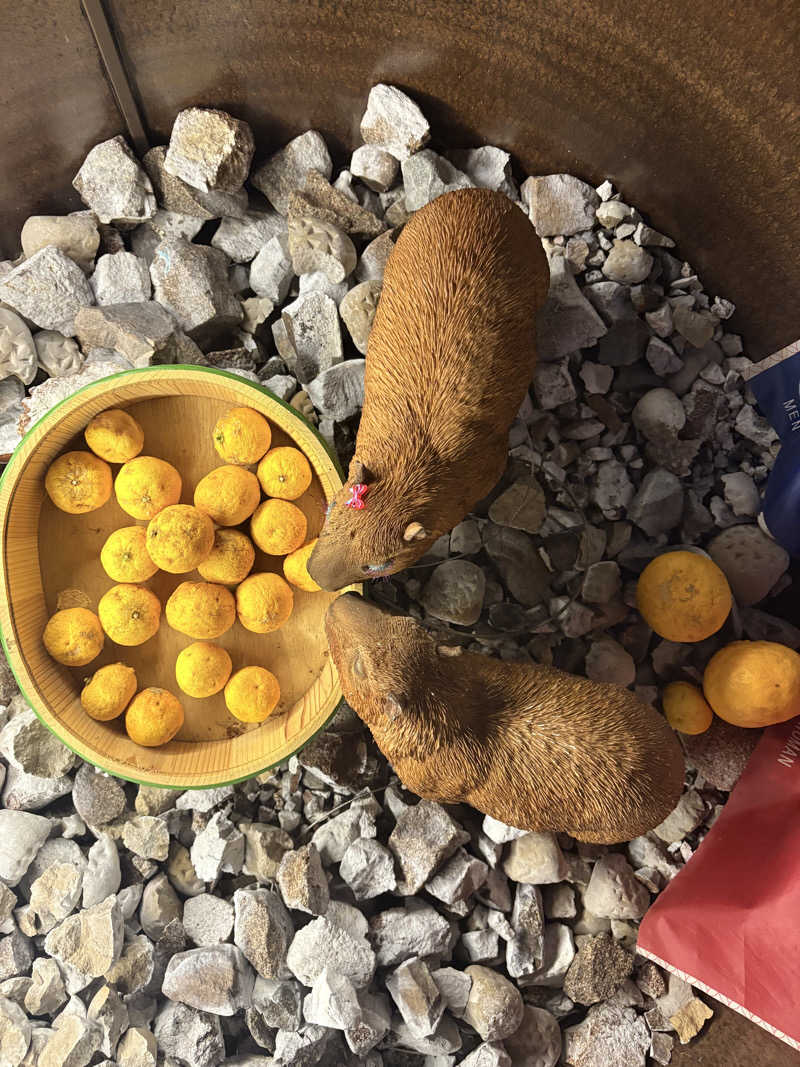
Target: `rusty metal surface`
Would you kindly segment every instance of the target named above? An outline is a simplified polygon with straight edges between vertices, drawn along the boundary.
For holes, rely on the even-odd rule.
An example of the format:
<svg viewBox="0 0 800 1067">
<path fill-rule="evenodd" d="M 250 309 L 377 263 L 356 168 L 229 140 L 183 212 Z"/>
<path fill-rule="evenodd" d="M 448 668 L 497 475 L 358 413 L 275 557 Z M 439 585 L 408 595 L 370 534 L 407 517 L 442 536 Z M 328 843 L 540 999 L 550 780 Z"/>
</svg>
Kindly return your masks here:
<svg viewBox="0 0 800 1067">
<path fill-rule="evenodd" d="M 104 77 L 92 35 L 76 0 L 40 0 L 34 5 L 13 0 L 0 0 L 0 205 L 0 258 L 16 257 L 20 252 L 19 235 L 23 223 L 30 214 L 75 211 L 84 206 L 70 184 L 89 148 L 97 142 L 121 131 L 119 114 Z"/>
</svg>

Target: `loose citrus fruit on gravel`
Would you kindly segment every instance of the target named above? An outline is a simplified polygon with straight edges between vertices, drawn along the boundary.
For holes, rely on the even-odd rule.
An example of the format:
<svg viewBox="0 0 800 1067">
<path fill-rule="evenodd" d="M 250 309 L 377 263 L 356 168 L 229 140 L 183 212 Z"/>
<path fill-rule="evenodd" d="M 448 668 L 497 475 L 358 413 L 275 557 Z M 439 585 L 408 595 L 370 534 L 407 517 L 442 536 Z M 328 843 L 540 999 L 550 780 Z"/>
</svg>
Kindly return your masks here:
<svg viewBox="0 0 800 1067">
<path fill-rule="evenodd" d="M 312 479 L 312 471 L 308 460 L 299 449 L 288 446 L 282 446 L 270 450 L 259 463 L 257 470 L 258 479 L 264 492 L 268 496 L 292 501 L 300 497 L 310 486 Z"/>
<path fill-rule="evenodd" d="M 147 747 L 158 747 L 172 739 L 182 726 L 184 721 L 184 710 L 179 700 L 167 690 L 157 687 L 150 687 L 139 692 L 133 699 L 128 708 L 125 718 L 125 725 L 129 736 L 135 743 Z"/>
<path fill-rule="evenodd" d="M 146 528 L 142 526 L 121 527 L 110 534 L 101 550 L 100 557 L 101 564 L 107 575 L 115 582 L 136 583 L 146 581 L 157 572 L 158 567 L 152 560 L 146 548 Z"/>
<path fill-rule="evenodd" d="M 246 629 L 256 633 L 268 633 L 279 629 L 291 615 L 294 597 L 291 588 L 283 578 L 273 573 L 257 573 L 249 577 L 238 586 L 236 592 L 236 607 L 239 620 Z"/>
<path fill-rule="evenodd" d="M 156 457 L 138 456 L 124 464 L 117 475 L 114 485 L 118 505 L 127 513 L 138 520 L 150 520 L 166 506 L 177 504 L 180 499 L 182 488 L 182 481 L 179 473 L 172 465 Z"/>
<path fill-rule="evenodd" d="M 213 440 L 216 451 L 226 463 L 245 465 L 257 463 L 268 450 L 271 442 L 271 432 L 269 424 L 265 418 L 253 409 L 246 407 L 237 407 L 231 409 L 219 418 L 213 430 Z"/>
<path fill-rule="evenodd" d="M 114 586 L 104 594 L 98 605 L 98 613 L 103 629 L 108 637 L 116 643 L 125 646 L 138 646 L 151 638 L 159 629 L 161 613 L 161 605 L 159 600 L 150 590 L 138 585 L 125 583 Z"/>
<path fill-rule="evenodd" d="M 766 641 L 736 641 L 722 648 L 712 658 L 705 669 L 703 684 L 705 696 L 715 713 L 726 722 L 742 727 L 761 727 L 783 722 L 800 713 L 800 655 L 784 645 Z"/>
<path fill-rule="evenodd" d="M 650 627 L 663 638 L 675 642 L 699 642 L 717 632 L 723 625 L 731 609 L 732 599 L 730 588 L 724 573 L 712 560 L 693 552 L 677 550 L 662 554 L 650 562 L 639 578 L 636 592 L 638 609 Z"/>
<path fill-rule="evenodd" d="M 214 541 L 214 526 L 209 516 L 191 505 L 175 504 L 163 508 L 149 523 L 147 529 L 147 550 L 153 562 L 161 569 L 169 573 L 180 574 L 194 570 L 211 552 Z"/>
<path fill-rule="evenodd" d="M 104 505 L 110 497 L 112 488 L 112 472 L 108 464 L 90 451 L 71 451 L 60 456 L 49 466 L 45 479 L 45 488 L 53 504 L 62 511 L 72 514 L 83 514 L 97 509 Z"/>
<path fill-rule="evenodd" d="M 217 524 L 223 526 L 237 526 L 252 515 L 261 500 L 261 492 L 257 476 L 240 466 L 226 465 L 215 469 L 200 480 L 195 489 L 194 496 L 195 507 L 205 513 Z"/>
<path fill-rule="evenodd" d="M 696 686 L 686 682 L 676 682 L 668 684 L 662 693 L 662 701 L 666 718 L 672 728 L 681 733 L 692 735 L 703 733 L 710 727 L 713 717 L 713 713 L 701 690 Z"/>
<path fill-rule="evenodd" d="M 96 614 L 85 608 L 70 608 L 56 612 L 47 623 L 43 635 L 43 642 L 49 655 L 58 662 L 70 667 L 83 666 L 95 659 L 102 650 L 104 643 L 104 634 L 100 620 Z"/>
<path fill-rule="evenodd" d="M 232 668 L 231 658 L 227 651 L 219 646 L 205 642 L 195 642 L 182 650 L 176 660 L 175 671 L 177 683 L 183 692 L 194 698 L 204 698 L 215 694 L 224 688 L 230 676 Z"/>
<path fill-rule="evenodd" d="M 263 722 L 274 710 L 280 698 L 280 686 L 274 675 L 264 668 L 251 665 L 236 672 L 225 687 L 225 702 L 229 712 L 242 722 L 256 723 Z"/>
<path fill-rule="evenodd" d="M 281 556 L 294 551 L 305 543 L 307 532 L 307 521 L 305 515 L 295 504 L 279 499 L 269 499 L 260 504 L 251 519 L 251 536 L 257 547 L 267 554 Z"/>
<path fill-rule="evenodd" d="M 286 556 L 283 562 L 284 575 L 290 584 L 302 590 L 311 592 L 320 591 L 321 587 L 312 579 L 308 572 L 307 567 L 308 560 L 317 543 L 317 538 Z"/>
<path fill-rule="evenodd" d="M 137 680 L 135 671 L 126 664 L 119 662 L 99 668 L 83 688 L 80 698 L 83 708 L 90 717 L 99 721 L 109 721 L 121 715 L 137 691 Z"/>
<path fill-rule="evenodd" d="M 204 582 L 195 582 L 185 581 L 179 585 L 168 599 L 165 610 L 167 621 L 172 628 L 197 640 L 212 640 L 222 635 L 232 626 L 236 618 L 236 604 L 232 593 L 221 585 Z"/>
<path fill-rule="evenodd" d="M 144 434 L 140 425 L 130 414 L 120 409 L 108 409 L 94 417 L 87 426 L 84 435 L 88 446 L 95 454 L 110 463 L 124 463 L 140 454 L 144 444 Z"/>
<path fill-rule="evenodd" d="M 240 531 L 226 528 L 220 528 L 215 531 L 214 544 L 208 558 L 198 565 L 198 571 L 206 581 L 227 585 L 237 585 L 247 577 L 253 567 L 255 559 L 255 550 L 249 537 Z"/>
</svg>

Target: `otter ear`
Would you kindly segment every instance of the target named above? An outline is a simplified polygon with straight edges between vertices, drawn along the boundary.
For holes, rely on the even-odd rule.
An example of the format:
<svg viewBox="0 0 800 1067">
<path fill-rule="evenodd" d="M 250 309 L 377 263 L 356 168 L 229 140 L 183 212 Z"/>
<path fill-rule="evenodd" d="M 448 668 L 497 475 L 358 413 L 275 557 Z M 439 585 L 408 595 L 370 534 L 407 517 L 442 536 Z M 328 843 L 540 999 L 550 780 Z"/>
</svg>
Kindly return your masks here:
<svg viewBox="0 0 800 1067">
<path fill-rule="evenodd" d="M 403 535 L 403 540 L 408 543 L 419 541 L 425 539 L 429 536 L 427 531 L 420 522 L 416 521 L 409 524 L 405 529 Z"/>
<path fill-rule="evenodd" d="M 360 460 L 353 458 L 350 465 L 349 472 L 350 480 L 362 484 L 369 484 L 375 480 L 375 476 Z"/>
<path fill-rule="evenodd" d="M 390 721 L 394 722 L 406 712 L 407 708 L 406 700 L 403 696 L 393 692 L 387 694 L 385 702 L 385 712 Z"/>
</svg>

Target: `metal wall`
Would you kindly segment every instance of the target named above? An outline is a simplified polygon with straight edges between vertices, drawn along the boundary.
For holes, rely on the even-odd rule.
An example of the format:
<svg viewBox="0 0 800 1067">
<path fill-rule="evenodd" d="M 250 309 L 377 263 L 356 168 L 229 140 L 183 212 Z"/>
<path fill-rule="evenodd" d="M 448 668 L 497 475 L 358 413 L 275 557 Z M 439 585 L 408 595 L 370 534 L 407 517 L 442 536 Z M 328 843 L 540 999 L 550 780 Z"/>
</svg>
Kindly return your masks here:
<svg viewBox="0 0 800 1067">
<path fill-rule="evenodd" d="M 800 103 L 797 74 L 800 58 L 800 7 L 795 0 L 744 0 L 724 5 L 715 0 L 530 0 L 460 3 L 448 0 L 385 4 L 377 0 L 237 0 L 213 3 L 196 0 L 106 0 L 106 9 L 152 141 L 165 142 L 176 111 L 193 103 L 226 108 L 252 123 L 262 155 L 309 126 L 317 127 L 342 155 L 357 142 L 359 121 L 370 85 L 382 79 L 405 87 L 420 102 L 440 142 L 452 146 L 495 143 L 512 150 L 526 172 L 572 171 L 596 182 L 608 175 L 657 227 L 673 236 L 712 289 L 738 303 L 737 322 L 758 356 L 800 335 L 797 294 L 800 289 Z M 32 212 L 73 208 L 69 182 L 89 145 L 123 128 L 100 70 L 78 0 L 48 0 L 36 6 L 0 0 L 2 80 L 0 143 L 0 248 L 13 255 L 20 223 Z"/>
</svg>

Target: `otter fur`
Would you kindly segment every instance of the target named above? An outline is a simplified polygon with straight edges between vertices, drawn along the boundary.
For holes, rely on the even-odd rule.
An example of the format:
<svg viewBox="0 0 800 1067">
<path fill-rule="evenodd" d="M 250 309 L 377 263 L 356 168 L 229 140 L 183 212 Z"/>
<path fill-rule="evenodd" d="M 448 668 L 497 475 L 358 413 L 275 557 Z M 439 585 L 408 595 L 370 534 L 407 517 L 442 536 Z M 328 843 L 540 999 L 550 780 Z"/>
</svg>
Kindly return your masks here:
<svg viewBox="0 0 800 1067">
<path fill-rule="evenodd" d="M 465 802 L 513 827 L 535 831 L 564 831 L 581 841 L 610 844 L 640 836 L 663 821 L 679 801 L 685 777 L 682 749 L 664 717 L 621 687 L 593 682 L 549 667 L 499 661 L 439 645 L 411 618 L 391 615 L 351 592 L 334 600 L 326 615 L 327 636 L 346 699 L 364 721 L 402 782 L 421 797 L 447 803 Z"/>
<path fill-rule="evenodd" d="M 347 483 L 335 497 L 307 569 L 315 581 L 328 591 L 402 570 L 421 556 L 439 536 L 454 527 L 497 482 L 506 466 L 508 429 L 529 387 L 535 363 L 535 314 L 549 292 L 549 266 L 540 241 L 526 215 L 505 195 L 481 188 L 446 193 L 417 212 L 404 228 L 387 262 L 381 295 L 368 342 L 363 411 Z M 364 510 L 345 507 L 354 484 L 367 484 Z"/>
</svg>

